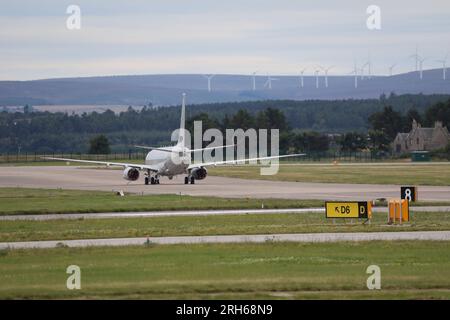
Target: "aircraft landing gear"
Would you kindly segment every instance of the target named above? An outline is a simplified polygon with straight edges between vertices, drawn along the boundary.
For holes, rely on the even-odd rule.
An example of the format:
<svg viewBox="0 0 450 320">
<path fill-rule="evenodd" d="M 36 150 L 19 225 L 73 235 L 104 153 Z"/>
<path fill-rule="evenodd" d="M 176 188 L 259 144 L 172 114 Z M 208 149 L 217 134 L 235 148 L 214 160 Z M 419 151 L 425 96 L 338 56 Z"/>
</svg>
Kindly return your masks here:
<svg viewBox="0 0 450 320">
<path fill-rule="evenodd" d="M 150 180 L 150 184 L 160 184 L 159 178 L 157 177 L 151 177 Z"/>
<path fill-rule="evenodd" d="M 151 184 L 152 185 L 156 184 L 160 184 L 159 177 L 157 176 L 146 176 L 145 179 L 145 185 Z"/>
<path fill-rule="evenodd" d="M 184 182 L 186 184 L 195 184 L 195 178 L 192 176 L 186 176 Z"/>
</svg>

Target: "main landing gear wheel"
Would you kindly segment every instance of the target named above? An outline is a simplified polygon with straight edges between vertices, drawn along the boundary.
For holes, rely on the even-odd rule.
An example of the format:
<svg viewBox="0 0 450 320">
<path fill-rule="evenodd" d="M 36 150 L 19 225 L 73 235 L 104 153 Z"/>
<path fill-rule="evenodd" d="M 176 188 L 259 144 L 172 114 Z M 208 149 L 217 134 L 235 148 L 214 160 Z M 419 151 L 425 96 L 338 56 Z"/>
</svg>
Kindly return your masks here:
<svg viewBox="0 0 450 320">
<path fill-rule="evenodd" d="M 192 177 L 191 176 L 190 181 L 191 184 L 195 184 L 195 179 L 196 178 Z"/>
<path fill-rule="evenodd" d="M 152 185 L 155 184 L 160 184 L 159 178 L 151 177 L 145 177 L 145 185 L 152 184 Z"/>
<path fill-rule="evenodd" d="M 189 178 L 187 177 L 185 177 L 184 183 L 187 184 L 189 184 Z"/>
</svg>

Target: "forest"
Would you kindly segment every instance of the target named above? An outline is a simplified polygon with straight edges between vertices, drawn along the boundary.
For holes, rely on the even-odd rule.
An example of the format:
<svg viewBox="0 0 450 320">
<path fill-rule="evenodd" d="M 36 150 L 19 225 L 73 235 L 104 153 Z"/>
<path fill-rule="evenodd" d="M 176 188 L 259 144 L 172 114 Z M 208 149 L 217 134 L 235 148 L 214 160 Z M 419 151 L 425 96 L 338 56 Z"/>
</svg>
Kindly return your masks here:
<svg viewBox="0 0 450 320">
<path fill-rule="evenodd" d="M 313 100 L 307 101 L 273 100 L 250 102 L 187 105 L 188 129 L 194 120 L 203 120 L 203 127 L 232 128 L 279 128 L 281 136 L 280 144 L 282 151 L 325 151 L 331 148 L 354 150 L 369 148 L 375 150 L 387 151 L 387 145 L 396 133 L 408 131 L 413 117 L 424 125 L 431 125 L 437 120 L 443 121 L 445 126 L 449 124 L 450 95 L 397 95 L 392 93 L 388 96 L 383 95 L 378 99 L 352 100 Z M 170 145 L 170 133 L 179 126 L 180 106 L 155 107 L 150 104 L 138 112 L 130 107 L 127 111 L 117 114 L 109 110 L 102 113 L 76 114 L 41 112 L 34 112 L 32 106 L 24 106 L 23 112 L 0 112 L 0 153 L 29 152 L 47 153 L 52 152 L 76 152 L 85 153 L 89 151 L 91 139 L 101 134 L 107 137 L 111 152 L 128 152 L 135 144 L 148 145 Z"/>
</svg>

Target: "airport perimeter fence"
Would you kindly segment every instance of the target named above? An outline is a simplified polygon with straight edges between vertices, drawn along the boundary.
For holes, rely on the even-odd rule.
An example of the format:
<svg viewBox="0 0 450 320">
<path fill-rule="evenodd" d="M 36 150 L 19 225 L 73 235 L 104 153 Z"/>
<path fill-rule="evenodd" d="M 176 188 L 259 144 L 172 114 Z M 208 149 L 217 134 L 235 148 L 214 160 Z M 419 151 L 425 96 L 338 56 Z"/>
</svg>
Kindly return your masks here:
<svg viewBox="0 0 450 320">
<path fill-rule="evenodd" d="M 139 163 L 144 161 L 147 151 L 143 150 L 141 151 L 132 151 L 125 153 L 95 154 L 71 153 L 29 153 L 25 152 L 19 153 L 6 153 L 0 154 L 0 163 L 26 163 L 51 162 L 53 160 L 47 160 L 42 158 L 48 157 L 67 158 L 100 161 L 130 161 Z M 365 162 L 377 162 L 392 159 L 391 155 L 379 155 L 369 152 L 305 152 L 305 156 L 285 159 L 281 159 L 282 162 Z"/>
<path fill-rule="evenodd" d="M 297 157 L 298 161 L 311 162 L 376 162 L 389 160 L 394 158 L 389 154 L 383 153 L 384 154 L 379 154 L 371 152 L 305 152 L 304 156 L 298 158 Z"/>
<path fill-rule="evenodd" d="M 145 159 L 146 153 L 145 151 L 133 151 L 135 152 L 121 153 L 99 154 L 68 153 L 26 153 L 28 152 L 20 153 L 6 153 L 0 154 L 0 163 L 22 163 L 45 162 L 51 162 L 54 160 L 43 159 L 46 157 L 61 158 L 80 159 L 84 160 L 105 161 L 141 161 L 141 162 Z"/>
</svg>

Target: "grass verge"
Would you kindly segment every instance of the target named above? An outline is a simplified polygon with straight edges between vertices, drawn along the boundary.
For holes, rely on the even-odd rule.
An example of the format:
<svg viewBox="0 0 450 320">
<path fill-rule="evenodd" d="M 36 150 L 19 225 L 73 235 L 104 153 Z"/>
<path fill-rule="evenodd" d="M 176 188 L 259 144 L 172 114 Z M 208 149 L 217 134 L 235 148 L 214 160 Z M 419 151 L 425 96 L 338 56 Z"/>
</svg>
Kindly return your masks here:
<svg viewBox="0 0 450 320">
<path fill-rule="evenodd" d="M 64 213 L 103 212 L 148 211 L 179 210 L 237 209 L 256 209 L 261 208 L 263 203 L 265 208 L 301 208 L 322 206 L 324 201 L 316 200 L 296 200 L 274 199 L 247 199 L 191 196 L 183 195 L 128 195 L 124 197 L 118 196 L 111 192 L 89 191 L 13 188 L 0 188 L 0 214 L 31 214 Z"/>
<path fill-rule="evenodd" d="M 370 225 L 365 225 L 355 220 L 355 224 L 340 222 L 335 224 L 325 218 L 323 214 L 312 213 L 300 214 L 261 214 L 239 215 L 189 216 L 138 218 L 122 218 L 100 219 L 25 221 L 27 220 L 5 221 L 0 222 L 0 242 L 79 239 L 137 237 L 186 236 L 247 234 L 307 233 L 336 232 L 376 232 L 450 230 L 450 212 L 431 213 L 427 212 L 413 213 L 413 220 L 409 223 L 391 226 L 386 224 L 386 214 L 376 212 Z"/>
<path fill-rule="evenodd" d="M 410 241 L 385 242 L 310 244 L 288 243 L 240 244 L 210 244 L 112 248 L 65 248 L 33 250 L 0 251 L 0 299 L 23 298 L 130 298 L 175 299 L 180 298 L 203 299 L 294 299 L 298 298 L 377 299 L 450 299 L 450 259 L 447 242 Z M 66 290 L 66 267 L 74 264 L 81 268 L 81 290 Z M 374 264 L 381 268 L 381 290 L 368 291 L 366 287 L 367 267 Z"/>
<path fill-rule="evenodd" d="M 409 164 L 357 165 L 359 164 L 345 165 L 341 165 L 325 164 L 321 165 L 307 164 L 280 164 L 279 170 L 276 175 L 260 175 L 259 167 L 253 166 L 233 166 L 213 167 L 207 172 L 212 175 L 237 178 L 303 182 L 340 183 L 369 184 L 419 185 L 446 186 L 450 185 L 450 163 L 440 164 L 413 165 Z"/>
</svg>

